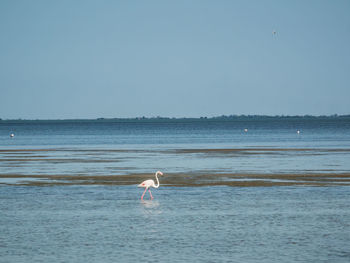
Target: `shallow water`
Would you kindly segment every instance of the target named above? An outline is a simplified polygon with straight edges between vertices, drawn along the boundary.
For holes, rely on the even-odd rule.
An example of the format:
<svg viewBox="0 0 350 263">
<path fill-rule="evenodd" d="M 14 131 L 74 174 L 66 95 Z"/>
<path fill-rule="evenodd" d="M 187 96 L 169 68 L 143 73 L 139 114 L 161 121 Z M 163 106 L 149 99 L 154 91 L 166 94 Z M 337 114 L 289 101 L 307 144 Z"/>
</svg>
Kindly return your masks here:
<svg viewBox="0 0 350 263">
<path fill-rule="evenodd" d="M 159 150 L 149 149 L 101 149 L 102 148 L 92 149 L 87 146 L 82 146 L 78 148 L 24 149 L 5 149 L 0 152 L 0 174 L 12 174 L 28 176 L 35 175 L 76 175 L 83 176 L 121 175 L 135 173 L 152 173 L 157 170 L 161 169 L 168 173 L 199 173 L 208 172 L 216 174 L 221 173 L 294 173 L 316 172 L 350 173 L 350 148 L 329 148 L 287 149 L 275 148 L 263 149 L 246 147 L 241 149 L 235 148 L 231 151 L 209 151 L 200 148 L 195 151 L 184 152 L 179 149 L 163 149 Z"/>
<path fill-rule="evenodd" d="M 0 186 L 0 246 L 1 262 L 206 262 L 350 262 L 350 253 L 348 247 L 350 240 L 350 195 L 347 187 L 262 187 L 254 188 L 210 187 L 183 188 L 162 187 L 153 192 L 154 200 L 141 202 L 139 198 L 143 190 L 132 186 L 64 186 L 42 187 Z"/>
<path fill-rule="evenodd" d="M 0 121 L 0 262 L 260 262 L 349 262 L 350 224 L 350 193 L 349 189 L 350 167 L 350 117 L 306 119 L 274 118 L 231 121 L 159 121 L 155 122 L 81 121 Z M 142 189 L 137 188 L 133 178 L 138 180 L 154 173 L 157 169 L 164 172 L 159 189 L 153 191 L 154 201 L 140 202 Z M 173 187 L 178 180 L 184 181 L 180 185 L 195 185 L 199 180 L 218 185 L 223 179 L 230 186 L 198 187 Z M 298 182 L 299 186 L 244 187 L 243 186 L 289 185 Z M 119 185 L 118 178 L 129 179 L 128 186 Z M 309 185 L 328 185 L 328 187 L 310 187 Z M 87 181 L 95 185 L 81 185 Z"/>
<path fill-rule="evenodd" d="M 317 118 L 313 119 L 293 118 L 276 118 L 257 118 L 228 121 L 191 121 L 169 120 L 150 122 L 96 121 L 0 121 L 0 174 L 33 175 L 122 175 L 134 173 L 152 173 L 156 170 L 163 170 L 167 173 L 200 173 L 204 172 L 219 173 L 292 173 L 317 172 L 350 173 L 350 118 Z M 231 149 L 236 150 L 231 152 L 207 152 L 202 149 Z M 14 137 L 10 139 L 9 133 L 15 133 Z M 194 148 L 195 151 L 182 151 Z M 248 132 L 243 131 L 247 128 Z M 298 135 L 297 130 L 301 131 Z"/>
</svg>

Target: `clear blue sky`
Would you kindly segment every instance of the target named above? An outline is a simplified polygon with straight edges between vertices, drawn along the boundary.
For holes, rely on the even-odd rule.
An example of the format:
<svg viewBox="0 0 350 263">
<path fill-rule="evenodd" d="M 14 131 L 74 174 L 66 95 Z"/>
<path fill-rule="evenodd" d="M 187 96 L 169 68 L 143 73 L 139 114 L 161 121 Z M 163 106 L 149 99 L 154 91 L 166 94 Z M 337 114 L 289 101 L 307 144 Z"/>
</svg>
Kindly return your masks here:
<svg viewBox="0 0 350 263">
<path fill-rule="evenodd" d="M 285 1 L 281 0 L 271 1 L 219 1 L 190 0 L 158 1 L 73 1 L 69 0 L 51 1 L 0 0 L 0 119 L 20 118 L 35 119 L 157 116 L 182 117 L 191 117 L 239 114 L 297 115 L 350 114 L 350 0 Z"/>
</svg>

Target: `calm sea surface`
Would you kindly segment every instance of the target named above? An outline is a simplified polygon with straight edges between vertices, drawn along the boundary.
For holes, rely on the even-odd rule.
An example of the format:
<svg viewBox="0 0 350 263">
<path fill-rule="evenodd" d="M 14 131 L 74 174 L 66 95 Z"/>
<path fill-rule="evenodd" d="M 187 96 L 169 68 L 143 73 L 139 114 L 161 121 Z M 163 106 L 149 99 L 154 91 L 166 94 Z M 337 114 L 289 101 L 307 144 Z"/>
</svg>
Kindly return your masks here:
<svg viewBox="0 0 350 263">
<path fill-rule="evenodd" d="M 225 173 L 240 172 L 269 173 L 287 173 L 322 172 L 350 172 L 350 116 L 349 118 L 299 119 L 280 118 L 227 121 L 175 121 L 139 122 L 89 121 L 71 122 L 0 122 L 0 149 L 21 149 L 21 152 L 0 152 L 0 173 L 22 174 L 26 175 L 36 174 L 63 175 L 68 174 L 91 175 L 115 175 L 128 173 L 153 172 L 157 170 L 163 170 L 168 173 L 181 172 L 192 173 L 210 171 Z M 233 155 L 198 153 L 180 154 L 175 150 L 184 149 L 226 149 L 255 149 L 251 152 Z M 287 148 L 296 149 L 296 151 L 281 152 L 277 150 Z M 51 151 L 22 151 L 27 149 L 48 149 Z M 271 150 L 255 152 L 260 148 Z M 10 139 L 11 132 L 16 136 Z M 309 149 L 309 151 L 298 151 L 301 149 Z"/>
<path fill-rule="evenodd" d="M 126 122 L 116 121 L 0 121 L 0 262 L 254 262 L 350 262 L 350 187 L 345 184 L 326 187 L 292 186 L 266 187 L 233 187 L 223 186 L 201 187 L 176 187 L 162 186 L 153 192 L 155 200 L 142 202 L 138 199 L 143 191 L 134 185 L 123 186 L 117 185 L 56 185 L 41 187 L 18 184 L 18 177 L 65 175 L 94 176 L 113 175 L 126 175 L 134 173 L 150 173 L 150 179 L 156 170 L 174 174 L 179 173 L 241 173 L 294 174 L 315 173 L 342 174 L 350 172 L 350 118 L 327 118 L 307 119 L 273 118 L 269 119 L 254 118 L 234 121 L 171 121 L 167 120 Z M 217 149 L 235 149 L 234 153 L 224 154 Z"/>
</svg>

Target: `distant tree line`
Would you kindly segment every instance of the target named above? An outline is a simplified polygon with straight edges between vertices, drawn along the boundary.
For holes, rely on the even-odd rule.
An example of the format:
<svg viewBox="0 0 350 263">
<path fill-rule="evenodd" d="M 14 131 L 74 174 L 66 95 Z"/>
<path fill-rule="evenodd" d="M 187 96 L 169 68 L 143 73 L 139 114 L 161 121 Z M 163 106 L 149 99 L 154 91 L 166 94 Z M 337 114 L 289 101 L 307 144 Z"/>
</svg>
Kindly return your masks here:
<svg viewBox="0 0 350 263">
<path fill-rule="evenodd" d="M 350 114 L 348 115 L 342 115 L 334 114 L 332 115 L 317 115 L 319 116 L 311 115 L 250 115 L 225 115 L 210 117 L 203 116 L 201 117 L 163 117 L 159 116 L 153 117 L 149 117 L 141 116 L 143 117 L 125 118 L 104 118 L 102 117 L 94 119 L 60 119 L 52 120 L 54 119 L 46 120 L 42 119 L 42 120 L 37 119 L 33 120 L 25 119 L 4 119 L 0 118 L 0 121 L 7 122 L 5 121 L 16 122 L 36 121 L 41 122 L 43 121 L 48 122 L 54 122 L 58 121 L 67 122 L 71 122 L 102 121 L 100 122 L 119 121 L 125 122 L 134 121 L 177 121 L 196 121 L 213 120 L 211 121 L 240 120 L 275 119 L 316 119 L 339 118 L 350 118 Z"/>
</svg>

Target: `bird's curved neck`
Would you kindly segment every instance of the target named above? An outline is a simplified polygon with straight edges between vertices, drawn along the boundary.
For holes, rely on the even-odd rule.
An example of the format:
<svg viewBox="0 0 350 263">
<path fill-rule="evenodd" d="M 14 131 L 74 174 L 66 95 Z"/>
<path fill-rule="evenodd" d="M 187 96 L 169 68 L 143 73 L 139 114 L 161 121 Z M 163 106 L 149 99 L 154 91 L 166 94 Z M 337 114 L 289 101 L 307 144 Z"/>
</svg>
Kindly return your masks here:
<svg viewBox="0 0 350 263">
<path fill-rule="evenodd" d="M 155 176 L 156 177 L 157 185 L 153 186 L 156 188 L 158 188 L 160 184 L 159 183 L 158 176 L 157 178 L 158 173 L 156 173 Z"/>
</svg>

